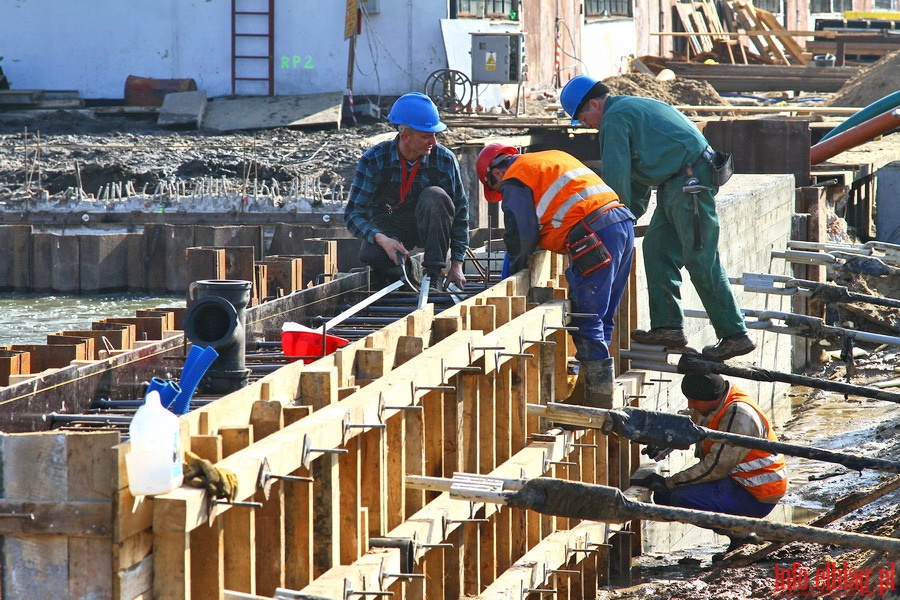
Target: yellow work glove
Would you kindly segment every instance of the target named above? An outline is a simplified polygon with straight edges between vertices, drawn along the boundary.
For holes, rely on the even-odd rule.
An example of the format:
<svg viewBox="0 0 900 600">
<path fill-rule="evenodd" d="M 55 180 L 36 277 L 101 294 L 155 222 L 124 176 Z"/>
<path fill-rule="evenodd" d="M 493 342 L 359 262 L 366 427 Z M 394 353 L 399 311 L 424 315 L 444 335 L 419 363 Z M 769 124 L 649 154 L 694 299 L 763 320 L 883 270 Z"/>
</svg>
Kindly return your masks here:
<svg viewBox="0 0 900 600">
<path fill-rule="evenodd" d="M 236 496 L 238 483 L 236 474 L 229 470 L 217 467 L 210 461 L 202 458 L 192 452 L 185 452 L 183 465 L 184 483 L 192 487 L 203 488 L 215 498 L 222 499 L 233 502 Z"/>
</svg>

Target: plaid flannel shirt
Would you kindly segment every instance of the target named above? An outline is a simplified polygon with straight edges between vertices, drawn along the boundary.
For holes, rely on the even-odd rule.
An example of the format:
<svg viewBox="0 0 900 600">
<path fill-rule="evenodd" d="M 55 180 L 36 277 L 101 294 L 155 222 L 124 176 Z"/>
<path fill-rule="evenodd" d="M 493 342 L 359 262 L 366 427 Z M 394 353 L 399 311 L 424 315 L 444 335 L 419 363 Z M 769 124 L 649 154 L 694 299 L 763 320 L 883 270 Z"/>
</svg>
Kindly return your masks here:
<svg viewBox="0 0 900 600">
<path fill-rule="evenodd" d="M 400 198 L 386 198 L 386 188 L 397 189 L 402 181 L 402 168 L 398 147 L 399 135 L 391 140 L 377 144 L 365 152 L 359 160 L 344 215 L 345 224 L 350 233 L 356 237 L 374 243 L 375 235 L 381 231 L 373 222 L 373 215 L 388 213 L 388 205 L 395 206 Z M 455 207 L 453 224 L 451 230 L 450 250 L 451 260 L 463 261 L 468 244 L 468 197 L 463 187 L 458 160 L 452 152 L 438 143 L 429 155 L 423 157 L 407 197 L 411 199 L 417 198 L 424 188 L 434 186 L 444 189 L 453 201 Z"/>
</svg>

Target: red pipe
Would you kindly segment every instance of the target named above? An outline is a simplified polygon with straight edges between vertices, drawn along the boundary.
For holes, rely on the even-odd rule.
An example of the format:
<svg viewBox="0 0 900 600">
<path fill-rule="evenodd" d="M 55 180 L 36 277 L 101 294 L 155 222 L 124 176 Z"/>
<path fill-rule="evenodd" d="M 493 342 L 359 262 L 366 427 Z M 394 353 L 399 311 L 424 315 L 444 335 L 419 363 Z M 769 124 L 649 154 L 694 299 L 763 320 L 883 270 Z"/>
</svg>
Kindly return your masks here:
<svg viewBox="0 0 900 600">
<path fill-rule="evenodd" d="M 900 115 L 900 109 L 895 108 L 881 114 L 850 129 L 818 143 L 810 147 L 810 164 L 814 165 L 822 162 L 846 150 L 853 148 L 890 131 L 899 125 Z"/>
</svg>

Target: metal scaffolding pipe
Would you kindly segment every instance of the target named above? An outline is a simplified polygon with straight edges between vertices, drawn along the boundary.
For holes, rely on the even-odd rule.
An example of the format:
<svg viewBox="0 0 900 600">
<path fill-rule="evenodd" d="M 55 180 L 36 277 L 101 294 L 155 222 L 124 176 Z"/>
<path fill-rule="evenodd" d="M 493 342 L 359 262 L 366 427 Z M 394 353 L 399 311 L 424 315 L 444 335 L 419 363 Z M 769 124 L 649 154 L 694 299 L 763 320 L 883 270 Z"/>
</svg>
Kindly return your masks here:
<svg viewBox="0 0 900 600">
<path fill-rule="evenodd" d="M 628 499 L 620 490 L 611 487 L 547 478 L 525 480 L 488 478 L 486 485 L 473 480 L 475 475 L 459 473 L 468 479 L 457 484 L 455 475 L 449 497 L 472 502 L 491 502 L 521 509 L 528 509 L 542 514 L 609 523 L 623 523 L 636 519 L 670 522 L 675 521 L 713 529 L 722 529 L 743 533 L 754 533 L 761 539 L 773 541 L 801 541 L 879 551 L 895 554 L 900 553 L 900 540 L 864 534 L 837 531 L 804 525 L 771 522 L 761 519 L 644 503 Z"/>
<path fill-rule="evenodd" d="M 900 461 L 860 456 L 813 447 L 787 443 L 711 429 L 694 424 L 688 416 L 628 407 L 612 410 L 554 403 L 545 406 L 528 404 L 528 414 L 544 417 L 556 422 L 601 429 L 605 433 L 612 433 L 638 443 L 677 449 L 687 449 L 699 442 L 708 441 L 843 465 L 854 470 L 871 469 L 900 474 Z"/>
<path fill-rule="evenodd" d="M 757 367 L 737 367 L 722 363 L 706 360 L 699 355 L 692 355 L 684 354 L 678 362 L 678 372 L 683 374 L 690 373 L 713 373 L 764 382 L 778 381 L 795 385 L 801 385 L 841 393 L 847 395 L 854 395 L 892 402 L 900 403 L 900 394 L 888 392 L 883 390 L 822 379 L 778 372 Z"/>
<path fill-rule="evenodd" d="M 880 135 L 886 134 L 900 125 L 900 109 L 895 108 L 887 111 L 850 129 L 811 146 L 810 151 L 810 165 L 816 165 L 842 152 L 853 148 L 869 141 Z"/>
</svg>

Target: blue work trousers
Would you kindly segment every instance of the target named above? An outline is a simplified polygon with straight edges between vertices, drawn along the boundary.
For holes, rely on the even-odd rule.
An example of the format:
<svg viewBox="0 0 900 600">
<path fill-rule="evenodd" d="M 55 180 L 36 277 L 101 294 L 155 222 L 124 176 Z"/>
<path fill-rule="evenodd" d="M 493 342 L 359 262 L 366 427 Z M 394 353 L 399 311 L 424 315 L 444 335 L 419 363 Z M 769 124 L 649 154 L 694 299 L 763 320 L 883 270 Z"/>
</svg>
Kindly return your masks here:
<svg viewBox="0 0 900 600">
<path fill-rule="evenodd" d="M 759 518 L 767 516 L 774 508 L 775 504 L 762 502 L 730 477 L 719 480 L 676 487 L 672 490 L 654 492 L 653 499 L 656 504 L 701 510 L 726 514 Z"/>
<path fill-rule="evenodd" d="M 604 226 L 602 217 L 589 227 L 596 232 L 611 256 L 611 262 L 605 267 L 585 277 L 570 263 L 565 272 L 568 284 L 572 312 L 599 315 L 595 317 L 573 317 L 570 324 L 578 328 L 572 334 L 576 349 L 576 359 L 580 362 L 610 358 L 609 345 L 614 328 L 614 318 L 629 279 L 634 251 L 634 235 L 633 220 L 627 219 Z"/>
</svg>

